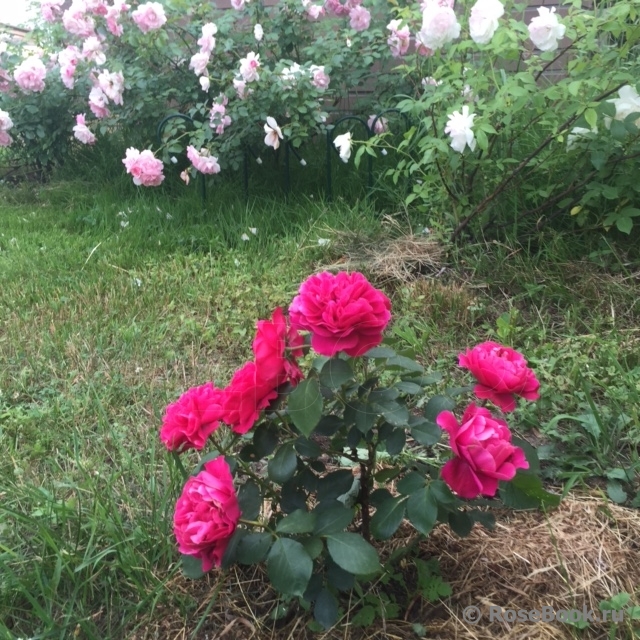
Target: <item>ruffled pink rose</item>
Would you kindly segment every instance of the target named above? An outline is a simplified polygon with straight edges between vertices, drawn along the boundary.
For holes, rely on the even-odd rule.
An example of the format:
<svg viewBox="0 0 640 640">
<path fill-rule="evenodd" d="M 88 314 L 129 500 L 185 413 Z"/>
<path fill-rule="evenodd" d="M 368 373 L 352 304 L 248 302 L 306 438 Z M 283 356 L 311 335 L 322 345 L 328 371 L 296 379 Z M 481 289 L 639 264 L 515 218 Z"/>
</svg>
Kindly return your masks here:
<svg viewBox="0 0 640 640">
<path fill-rule="evenodd" d="M 8 132 L 4 130 L 0 130 L 0 147 L 8 147 L 12 144 L 13 140 L 11 136 Z"/>
<path fill-rule="evenodd" d="M 287 321 L 281 308 L 276 308 L 273 313 L 271 320 L 261 320 L 257 322 L 257 330 L 253 345 L 256 366 L 264 378 L 276 387 L 282 384 L 288 380 L 295 385 L 302 379 L 303 375 L 294 358 L 302 356 L 303 337 L 295 330 L 287 326 Z"/>
<path fill-rule="evenodd" d="M 368 118 L 367 125 L 369 130 L 378 135 L 389 131 L 388 122 L 387 118 L 382 117 L 378 117 L 375 113 Z"/>
<path fill-rule="evenodd" d="M 488 399 L 505 412 L 513 411 L 516 407 L 515 396 L 520 396 L 528 400 L 537 400 L 539 396 L 539 390 L 540 384 L 534 373 L 527 365 L 526 359 L 517 351 L 494 342 L 487 341 L 459 355 L 459 366 L 468 369 L 479 382 L 474 388 L 474 392 L 479 398 Z"/>
<path fill-rule="evenodd" d="M 362 0 L 326 0 L 325 5 L 326 11 L 336 16 L 342 17 L 348 15 L 353 8 L 361 4 Z"/>
<path fill-rule="evenodd" d="M 229 466 L 222 456 L 204 464 L 203 470 L 188 479 L 177 502 L 174 517 L 174 531 L 180 553 L 201 559 L 203 572 L 209 571 L 215 566 L 220 566 L 229 541 L 236 529 L 241 513 Z"/>
<path fill-rule="evenodd" d="M 19 87 L 26 92 L 42 92 L 45 87 L 46 68 L 41 59 L 35 56 L 31 56 L 23 61 L 14 71 L 14 78 Z"/>
<path fill-rule="evenodd" d="M 94 86 L 90 91 L 88 104 L 95 117 L 100 118 L 108 117 L 110 114 L 108 107 L 108 101 L 107 97 L 99 86 Z"/>
<path fill-rule="evenodd" d="M 362 355 L 371 348 L 379 345 L 382 340 L 382 334 L 391 317 L 391 303 L 385 294 L 372 286 L 362 274 L 357 272 L 351 273 L 342 272 L 335 275 L 324 271 L 307 279 L 301 286 L 289 309 L 291 324 L 296 329 L 307 330 L 312 333 L 311 344 L 316 352 L 323 355 L 330 356 L 342 351 L 353 357 Z"/>
<path fill-rule="evenodd" d="M 145 150 L 141 152 L 133 147 L 126 150 L 126 156 L 122 161 L 126 168 L 127 172 L 133 176 L 134 184 L 145 186 L 157 186 L 161 184 L 164 179 L 163 170 L 163 164 L 161 160 L 156 159 L 150 150 Z"/>
<path fill-rule="evenodd" d="M 159 2 L 148 2 L 139 6 L 131 15 L 132 18 L 141 31 L 145 33 L 161 28 L 167 21 L 164 8 Z"/>
<path fill-rule="evenodd" d="M 254 425 L 260 414 L 278 394 L 272 380 L 267 379 L 261 369 L 253 362 L 248 362 L 235 373 L 230 383 L 226 388 L 223 406 L 223 420 L 237 434 L 247 433 Z"/>
<path fill-rule="evenodd" d="M 453 9 L 448 6 L 443 6 L 437 2 L 431 1 L 426 6 L 423 12 L 423 18 L 421 30 L 416 34 L 416 43 L 423 46 L 430 51 L 435 51 L 441 48 L 445 44 L 459 37 L 461 28 Z"/>
<path fill-rule="evenodd" d="M 169 451 L 183 451 L 189 449 L 202 450 L 211 434 L 218 428 L 222 415 L 223 391 L 214 387 L 211 382 L 200 386 L 189 389 L 175 402 L 169 405 L 164 414 L 162 427 L 160 433 L 160 438 Z"/>
<path fill-rule="evenodd" d="M 448 461 L 442 468 L 441 475 L 445 482 L 462 498 L 473 499 L 480 495 L 492 497 L 497 492 L 499 482 L 512 480 L 518 469 L 527 469 L 529 466 L 522 449 L 511 444 L 511 434 L 506 422 L 493 417 L 487 409 L 478 407 L 472 403 L 467 408 L 459 425 L 453 413 L 441 412 L 436 419 L 437 424 L 449 433 L 451 448 L 456 457 Z"/>
<path fill-rule="evenodd" d="M 95 22 L 93 18 L 87 14 L 87 5 L 81 0 L 74 0 L 69 8 L 63 14 L 62 20 L 63 26 L 67 32 L 82 38 L 86 38 L 95 34 Z"/>
<path fill-rule="evenodd" d="M 85 114 L 78 114 L 76 117 L 76 124 L 73 128 L 74 133 L 74 137 L 84 144 L 93 145 L 96 141 L 96 137 L 90 130 L 86 125 L 85 118 Z"/>
<path fill-rule="evenodd" d="M 44 20 L 51 23 L 56 21 L 57 17 L 62 11 L 62 5 L 64 4 L 64 0 L 41 0 L 41 14 Z"/>
<path fill-rule="evenodd" d="M 123 100 L 122 96 L 124 89 L 124 78 L 122 72 L 110 72 L 105 70 L 99 74 L 97 79 L 98 85 L 106 97 L 110 100 L 119 105 L 123 105 Z"/>
<path fill-rule="evenodd" d="M 352 29 L 359 32 L 368 29 L 371 21 L 371 13 L 365 8 L 361 6 L 354 6 L 349 12 L 350 25 Z"/>
<path fill-rule="evenodd" d="M 408 26 L 400 27 L 402 20 L 392 20 L 386 27 L 390 32 L 387 42 L 390 48 L 391 53 L 393 57 L 400 57 L 406 54 L 410 45 L 410 31 Z"/>
<path fill-rule="evenodd" d="M 321 90 L 327 89 L 330 83 L 330 78 L 326 72 L 324 65 L 320 66 L 316 65 L 313 65 L 309 68 L 312 75 L 311 84 L 317 88 Z"/>
<path fill-rule="evenodd" d="M 198 152 L 191 144 L 187 148 L 187 156 L 195 169 L 204 174 L 216 174 L 220 172 L 221 168 L 218 162 L 218 158 L 210 155 L 210 153 L 207 149 L 203 148 Z"/>
</svg>

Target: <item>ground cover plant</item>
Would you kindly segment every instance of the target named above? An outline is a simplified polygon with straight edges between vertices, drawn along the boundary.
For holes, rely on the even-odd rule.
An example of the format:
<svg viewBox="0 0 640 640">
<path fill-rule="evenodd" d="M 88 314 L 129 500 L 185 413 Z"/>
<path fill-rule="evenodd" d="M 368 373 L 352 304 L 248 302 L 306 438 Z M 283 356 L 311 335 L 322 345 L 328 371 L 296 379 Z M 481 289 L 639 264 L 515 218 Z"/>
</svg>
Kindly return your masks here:
<svg viewBox="0 0 640 640">
<path fill-rule="evenodd" d="M 255 598 L 255 570 L 232 569 L 229 580 L 207 579 L 201 584 L 183 582 L 172 532 L 173 509 L 184 481 L 158 437 L 165 408 L 187 389 L 205 380 L 226 381 L 240 364 L 250 358 L 256 320 L 289 303 L 308 274 L 348 260 L 355 234 L 371 246 L 396 233 L 367 206 L 304 201 L 247 203 L 228 193 L 223 204 L 204 213 L 199 200 L 181 201 L 146 193 L 143 198 L 118 182 L 89 189 L 74 183 L 2 190 L 0 245 L 0 360 L 0 437 L 4 452 L 0 469 L 1 518 L 0 627 L 7 637 L 149 637 L 221 631 L 216 606 Z M 625 505 L 637 504 L 638 384 L 637 339 L 637 262 L 631 246 L 583 233 L 579 238 L 548 232 L 538 246 L 492 244 L 440 252 L 430 277 L 396 280 L 362 264 L 359 268 L 390 297 L 398 318 L 387 328 L 394 349 L 410 354 L 426 369 L 446 372 L 435 392 L 469 384 L 464 372 L 453 373 L 458 354 L 472 344 L 493 340 L 525 352 L 541 383 L 541 401 L 525 405 L 512 427 L 544 453 L 541 471 L 557 494 L 570 488 L 595 492 Z M 434 566 L 405 561 L 405 587 L 376 586 L 388 599 L 382 609 L 360 591 L 338 598 L 339 612 L 379 626 L 398 615 L 417 592 L 447 598 L 447 577 Z M 277 633 L 277 624 L 290 624 L 290 607 L 282 598 L 260 596 L 263 617 L 249 622 L 262 632 Z M 421 235 L 424 221 L 401 216 L 398 221 Z M 407 621 L 406 637 L 420 637 L 411 625 L 425 619 Z M 313 626 L 313 611 L 302 615 L 302 627 Z M 385 565 L 390 554 L 378 543 Z"/>
</svg>

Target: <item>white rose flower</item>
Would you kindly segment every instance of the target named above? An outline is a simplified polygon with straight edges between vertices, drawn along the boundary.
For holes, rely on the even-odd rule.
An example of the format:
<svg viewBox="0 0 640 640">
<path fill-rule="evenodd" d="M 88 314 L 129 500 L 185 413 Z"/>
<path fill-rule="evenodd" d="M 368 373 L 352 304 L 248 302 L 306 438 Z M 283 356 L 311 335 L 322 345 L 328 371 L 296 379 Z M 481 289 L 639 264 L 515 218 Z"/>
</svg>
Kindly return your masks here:
<svg viewBox="0 0 640 640">
<path fill-rule="evenodd" d="M 266 145 L 278 149 L 280 145 L 280 141 L 283 137 L 282 131 L 273 117 L 267 116 L 266 123 L 264 126 L 264 130 L 266 134 L 264 140 Z"/>
<path fill-rule="evenodd" d="M 539 7 L 538 10 L 539 15 L 533 18 L 528 26 L 529 36 L 535 46 L 542 51 L 552 51 L 558 49 L 558 42 L 564 35 L 566 30 L 565 26 L 559 23 L 555 8 Z"/>
<path fill-rule="evenodd" d="M 448 6 L 441 6 L 437 2 L 431 1 L 426 4 L 423 13 L 422 29 L 416 34 L 416 42 L 433 51 L 439 49 L 445 44 L 459 37 L 461 29 L 453 9 Z"/>
<path fill-rule="evenodd" d="M 334 139 L 334 145 L 339 152 L 340 157 L 343 162 L 347 163 L 351 155 L 352 139 L 351 132 L 346 133 L 338 136 Z"/>
<path fill-rule="evenodd" d="M 469 22 L 470 35 L 473 41 L 479 44 L 486 44 L 490 42 L 498 27 L 499 23 L 499 19 L 504 13 L 504 5 L 498 0 L 478 0 L 471 10 Z"/>
<path fill-rule="evenodd" d="M 616 109 L 616 113 L 613 119 L 624 121 L 626 117 L 633 113 L 640 113 L 640 97 L 635 88 L 630 85 L 625 85 L 618 90 L 619 98 L 612 99 L 607 101 L 613 103 Z M 605 118 L 605 127 L 610 128 L 611 118 Z M 636 126 L 640 126 L 640 117 L 635 122 Z"/>
<path fill-rule="evenodd" d="M 466 105 L 462 107 L 462 113 L 455 111 L 448 116 L 448 121 L 444 131 L 451 136 L 451 147 L 459 153 L 463 153 L 467 144 L 472 151 L 475 149 L 476 143 L 472 127 L 475 114 L 469 114 L 469 107 Z"/>
</svg>

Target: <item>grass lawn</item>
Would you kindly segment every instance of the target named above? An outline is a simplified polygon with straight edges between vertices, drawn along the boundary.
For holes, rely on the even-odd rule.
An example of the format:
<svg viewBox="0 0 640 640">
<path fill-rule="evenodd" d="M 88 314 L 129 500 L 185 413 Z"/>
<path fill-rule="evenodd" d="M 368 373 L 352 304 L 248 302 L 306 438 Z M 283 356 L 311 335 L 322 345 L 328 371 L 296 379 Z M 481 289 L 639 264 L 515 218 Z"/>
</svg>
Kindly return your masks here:
<svg viewBox="0 0 640 640">
<path fill-rule="evenodd" d="M 164 408 L 190 386 L 212 380 L 225 385 L 234 369 L 249 357 L 254 324 L 278 305 L 287 306 L 303 278 L 323 265 L 343 262 L 355 237 L 374 245 L 389 227 L 364 204 L 256 201 L 249 205 L 229 194 L 222 199 L 212 197 L 205 213 L 196 197 L 175 202 L 150 192 L 135 196 L 124 190 L 101 191 L 73 184 L 56 183 L 36 190 L 0 190 L 0 450 L 0 638 L 200 638 L 212 604 L 230 597 L 234 585 L 245 584 L 245 597 L 253 599 L 251 578 L 205 581 L 193 587 L 180 578 L 170 523 L 180 481 L 157 438 Z M 389 332 L 429 368 L 455 376 L 456 353 L 473 343 L 492 338 L 524 351 L 542 383 L 542 400 L 529 406 L 515 429 L 540 448 L 544 475 L 553 486 L 599 492 L 618 503 L 639 508 L 640 379 L 639 262 L 633 246 L 618 246 L 606 238 L 547 233 L 535 247 L 492 243 L 448 250 L 433 273 L 407 282 L 389 281 L 381 284 L 393 300 L 395 321 Z M 275 623 L 265 616 L 265 635 Z"/>
</svg>

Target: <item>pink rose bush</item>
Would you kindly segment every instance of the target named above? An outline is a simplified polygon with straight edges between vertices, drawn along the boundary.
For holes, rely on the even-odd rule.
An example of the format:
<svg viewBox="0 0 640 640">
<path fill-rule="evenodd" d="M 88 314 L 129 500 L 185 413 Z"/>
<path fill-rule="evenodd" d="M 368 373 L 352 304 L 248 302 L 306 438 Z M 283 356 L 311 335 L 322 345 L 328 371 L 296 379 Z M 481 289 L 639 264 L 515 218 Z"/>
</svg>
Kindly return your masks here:
<svg viewBox="0 0 640 640">
<path fill-rule="evenodd" d="M 437 424 L 449 434 L 451 448 L 455 456 L 442 467 L 441 476 L 445 481 L 461 498 L 473 499 L 481 495 L 492 497 L 496 494 L 499 482 L 512 480 L 518 469 L 529 469 L 523 450 L 511 444 L 511 433 L 505 421 L 493 417 L 487 409 L 479 407 L 472 403 L 467 407 L 460 424 L 451 412 L 441 412 L 437 418 Z"/>
<path fill-rule="evenodd" d="M 162 161 L 156 159 L 151 150 L 145 150 L 141 152 L 133 147 L 126 150 L 126 156 L 122 161 L 125 166 L 128 173 L 133 176 L 134 184 L 145 186 L 157 186 L 161 184 L 164 179 Z"/>
<path fill-rule="evenodd" d="M 359 356 L 381 343 L 383 332 L 391 318 L 391 303 L 385 294 L 371 285 L 362 274 L 342 272 L 336 275 L 324 272 L 307 279 L 301 286 L 299 292 L 290 305 L 289 312 L 292 326 L 297 329 L 311 331 L 311 346 L 321 355 L 332 356 L 341 351 L 352 357 Z"/>
<path fill-rule="evenodd" d="M 539 389 L 540 385 L 533 371 L 528 367 L 526 359 L 517 351 L 494 342 L 487 341 L 459 355 L 459 366 L 468 369 L 477 380 L 474 390 L 477 397 L 489 400 L 498 406 L 502 411 L 509 412 L 516 408 L 515 396 L 520 396 L 528 400 L 537 400 L 539 396 Z"/>
<path fill-rule="evenodd" d="M 205 463 L 202 471 L 188 479 L 177 502 L 174 515 L 174 533 L 181 553 L 200 559 L 203 573 L 220 566 L 228 544 L 237 527 L 241 514 L 229 466 L 223 457 L 219 457 L 214 460 Z"/>
</svg>

